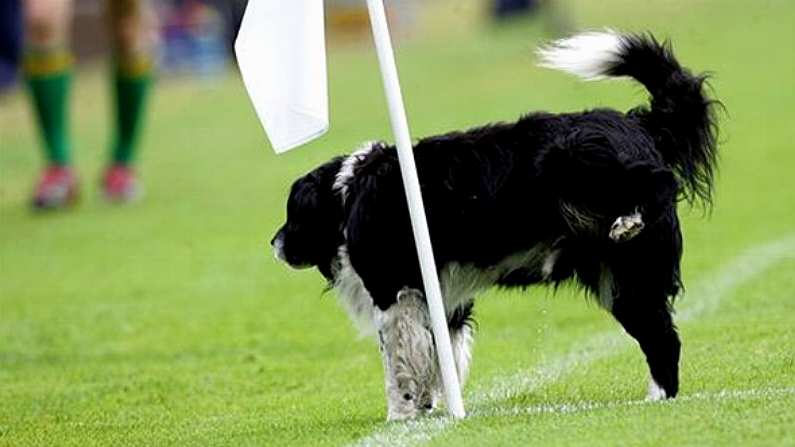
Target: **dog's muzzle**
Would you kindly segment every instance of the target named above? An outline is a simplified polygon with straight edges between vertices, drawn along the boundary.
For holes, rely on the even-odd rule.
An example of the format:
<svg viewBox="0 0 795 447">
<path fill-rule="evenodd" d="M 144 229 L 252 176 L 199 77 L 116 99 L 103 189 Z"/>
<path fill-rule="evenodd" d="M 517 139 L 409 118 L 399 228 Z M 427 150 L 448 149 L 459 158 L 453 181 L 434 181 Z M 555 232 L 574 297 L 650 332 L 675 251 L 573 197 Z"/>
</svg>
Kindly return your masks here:
<svg viewBox="0 0 795 447">
<path fill-rule="evenodd" d="M 283 234 L 280 232 L 277 236 L 272 239 L 271 244 L 273 250 L 274 258 L 285 263 L 292 268 L 298 270 L 306 269 L 312 267 L 311 263 L 302 262 L 295 259 L 288 259 L 284 249 L 285 243 Z"/>
<path fill-rule="evenodd" d="M 287 263 L 287 261 L 284 252 L 284 242 L 282 236 L 278 235 L 272 239 L 271 244 L 273 252 L 275 259 L 279 260 L 283 262 Z"/>
</svg>

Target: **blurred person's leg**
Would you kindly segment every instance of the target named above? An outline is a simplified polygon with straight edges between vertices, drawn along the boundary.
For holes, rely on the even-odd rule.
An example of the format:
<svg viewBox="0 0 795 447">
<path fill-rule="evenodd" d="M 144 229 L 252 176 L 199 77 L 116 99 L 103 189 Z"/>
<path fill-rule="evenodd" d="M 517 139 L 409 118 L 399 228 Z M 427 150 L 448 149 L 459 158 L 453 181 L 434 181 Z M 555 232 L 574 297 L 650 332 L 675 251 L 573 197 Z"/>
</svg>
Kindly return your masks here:
<svg viewBox="0 0 795 447">
<path fill-rule="evenodd" d="M 13 85 L 17 75 L 19 61 L 22 45 L 22 5 L 20 0 L 5 0 L 0 3 L 0 91 Z"/>
<path fill-rule="evenodd" d="M 523 14 L 533 13 L 538 7 L 538 0 L 495 0 L 493 5 L 495 17 L 498 19 L 503 19 Z"/>
<path fill-rule="evenodd" d="M 504 21 L 511 18 L 519 16 L 537 16 L 542 20 L 546 32 L 552 36 L 559 36 L 567 34 L 573 27 L 570 16 L 567 12 L 565 3 L 558 0 L 494 0 L 493 5 L 493 13 L 495 18 L 499 21 Z"/>
<path fill-rule="evenodd" d="M 69 167 L 70 159 L 70 145 L 68 129 L 68 99 L 71 76 L 72 58 L 68 45 L 69 35 L 69 26 L 72 16 L 72 0 L 24 0 L 25 44 L 23 66 L 42 138 L 48 166 L 39 182 L 34 199 L 34 205 L 38 208 L 54 208 L 73 202 L 77 194 L 76 181 Z"/>
<path fill-rule="evenodd" d="M 108 5 L 113 41 L 114 56 L 113 61 L 113 82 L 116 122 L 114 139 L 112 144 L 111 163 L 104 177 L 103 184 L 106 197 L 113 200 L 130 200 L 140 191 L 130 166 L 134 158 L 145 111 L 146 101 L 152 80 L 157 39 L 156 17 L 150 0 L 109 0 Z"/>
</svg>

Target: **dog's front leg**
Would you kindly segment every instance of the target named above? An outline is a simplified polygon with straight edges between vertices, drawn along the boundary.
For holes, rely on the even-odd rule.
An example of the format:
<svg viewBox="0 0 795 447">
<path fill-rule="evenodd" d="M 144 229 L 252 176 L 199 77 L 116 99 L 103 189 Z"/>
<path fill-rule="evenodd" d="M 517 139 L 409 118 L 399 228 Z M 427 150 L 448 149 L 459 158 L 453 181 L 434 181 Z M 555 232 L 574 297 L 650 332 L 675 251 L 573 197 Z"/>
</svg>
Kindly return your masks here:
<svg viewBox="0 0 795 447">
<path fill-rule="evenodd" d="M 465 324 L 458 328 L 451 328 L 451 340 L 460 386 L 463 388 L 467 379 L 472 356 L 473 330 L 470 324 Z"/>
<path fill-rule="evenodd" d="M 432 334 L 429 328 L 429 317 L 425 301 L 421 292 L 414 289 L 404 289 L 398 295 L 397 302 L 381 314 L 378 319 L 379 339 L 385 374 L 385 388 L 387 399 L 388 420 L 401 420 L 410 418 L 432 411 L 439 399 L 438 390 L 439 372 L 436 360 L 435 347 Z"/>
</svg>

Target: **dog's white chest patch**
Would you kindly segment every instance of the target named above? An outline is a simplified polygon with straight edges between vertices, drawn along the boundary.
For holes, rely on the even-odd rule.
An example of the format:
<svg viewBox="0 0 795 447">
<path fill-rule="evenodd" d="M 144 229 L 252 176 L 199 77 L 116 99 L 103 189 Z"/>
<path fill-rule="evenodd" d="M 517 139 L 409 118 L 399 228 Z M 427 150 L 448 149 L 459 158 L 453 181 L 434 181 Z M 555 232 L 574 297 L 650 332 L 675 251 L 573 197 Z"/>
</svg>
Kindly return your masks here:
<svg viewBox="0 0 795 447">
<path fill-rule="evenodd" d="M 366 289 L 361 278 L 352 267 L 348 256 L 346 247 L 342 246 L 339 250 L 339 261 L 335 275 L 334 288 L 336 291 L 340 302 L 362 335 L 375 335 L 375 326 L 374 321 L 377 310 L 369 293 Z"/>
</svg>

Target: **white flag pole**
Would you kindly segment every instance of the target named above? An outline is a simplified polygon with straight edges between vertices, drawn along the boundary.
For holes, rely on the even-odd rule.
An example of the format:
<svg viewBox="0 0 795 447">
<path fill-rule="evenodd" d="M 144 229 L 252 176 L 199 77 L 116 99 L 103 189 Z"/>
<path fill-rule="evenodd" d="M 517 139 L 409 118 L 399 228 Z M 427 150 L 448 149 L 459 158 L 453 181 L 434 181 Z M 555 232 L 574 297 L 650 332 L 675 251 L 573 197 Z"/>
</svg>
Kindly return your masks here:
<svg viewBox="0 0 795 447">
<path fill-rule="evenodd" d="M 427 223 L 405 110 L 400 87 L 383 0 L 367 0 L 372 30 L 379 61 L 394 135 L 416 244 L 431 322 L 449 413 L 456 418 L 463 418 L 465 413 L 449 335 L 446 316 Z"/>
</svg>

